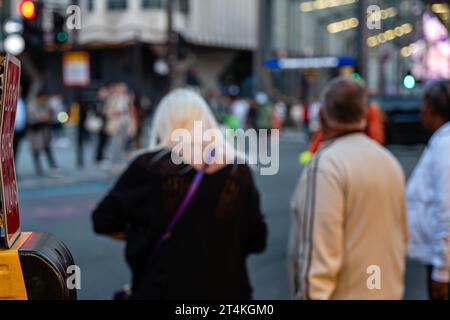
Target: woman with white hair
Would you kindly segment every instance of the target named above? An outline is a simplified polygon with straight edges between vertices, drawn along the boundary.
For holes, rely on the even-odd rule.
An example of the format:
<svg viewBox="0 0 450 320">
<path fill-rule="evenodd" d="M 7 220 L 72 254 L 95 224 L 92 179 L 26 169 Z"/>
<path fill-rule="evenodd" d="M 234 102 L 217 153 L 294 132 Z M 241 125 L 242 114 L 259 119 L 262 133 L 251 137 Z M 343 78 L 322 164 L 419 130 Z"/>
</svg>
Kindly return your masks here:
<svg viewBox="0 0 450 320">
<path fill-rule="evenodd" d="M 254 184 L 249 166 L 233 161 L 238 155 L 218 133 L 219 128 L 205 101 L 197 93 L 184 89 L 177 89 L 164 98 L 158 107 L 153 120 L 150 151 L 142 154 L 135 159 L 93 213 L 93 220 L 95 232 L 127 241 L 126 257 L 133 274 L 131 299 L 251 299 L 252 293 L 246 268 L 246 256 L 263 251 L 266 245 L 267 230 L 260 209 L 259 194 Z M 198 157 L 198 153 L 208 156 Z"/>
</svg>

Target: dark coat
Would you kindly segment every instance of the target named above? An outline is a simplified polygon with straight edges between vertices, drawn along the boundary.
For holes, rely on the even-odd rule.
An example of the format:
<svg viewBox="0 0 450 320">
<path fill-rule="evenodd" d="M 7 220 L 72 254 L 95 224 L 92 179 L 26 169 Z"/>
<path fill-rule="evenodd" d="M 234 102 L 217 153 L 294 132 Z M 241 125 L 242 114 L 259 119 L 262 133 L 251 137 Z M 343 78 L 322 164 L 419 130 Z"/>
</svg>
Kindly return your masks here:
<svg viewBox="0 0 450 320">
<path fill-rule="evenodd" d="M 160 152 L 141 155 L 133 162 L 93 213 L 94 228 L 97 233 L 108 234 L 127 232 L 126 257 L 133 274 L 133 299 L 251 299 L 252 291 L 247 273 L 246 258 L 249 254 L 263 251 L 266 246 L 267 231 L 260 209 L 259 194 L 255 187 L 250 169 L 247 165 L 230 165 L 213 174 L 205 176 L 195 196 L 174 231 L 173 237 L 164 244 L 155 258 L 150 258 L 150 254 L 159 238 L 168 225 L 185 195 L 196 172 L 194 168 L 188 165 L 176 165 L 171 162 L 170 152 L 165 152 L 162 157 Z"/>
</svg>

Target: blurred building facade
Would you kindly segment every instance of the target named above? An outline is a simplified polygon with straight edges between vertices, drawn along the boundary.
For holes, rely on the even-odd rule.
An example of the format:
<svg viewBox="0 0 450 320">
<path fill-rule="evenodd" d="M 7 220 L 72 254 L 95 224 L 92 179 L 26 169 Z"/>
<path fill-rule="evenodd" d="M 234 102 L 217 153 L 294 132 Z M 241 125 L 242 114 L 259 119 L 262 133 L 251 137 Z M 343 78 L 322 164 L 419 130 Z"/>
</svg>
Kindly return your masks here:
<svg viewBox="0 0 450 320">
<path fill-rule="evenodd" d="M 302 10 L 304 4 L 314 4 L 314 1 L 305 1 L 295 0 L 291 1 L 279 0 L 273 0 L 272 30 L 271 57 L 284 58 L 305 58 L 335 56 L 348 56 L 355 57 L 357 50 L 357 43 L 355 39 L 355 32 L 347 32 L 331 33 L 327 30 L 328 24 L 350 18 L 356 15 L 356 1 L 346 1 L 351 4 L 315 10 Z M 324 83 L 331 76 L 336 74 L 337 70 L 327 70 L 312 69 L 308 70 L 294 70 L 272 74 L 273 85 L 276 91 L 286 95 L 300 98 L 304 100 L 317 97 L 321 87 L 320 83 Z"/>
<path fill-rule="evenodd" d="M 56 46 L 49 34 L 46 38 L 45 81 L 47 91 L 58 93 L 67 91 L 62 82 L 62 56 L 64 52 L 75 49 L 89 52 L 91 61 L 91 83 L 93 87 L 112 81 L 124 81 L 137 91 L 149 96 L 153 101 L 158 99 L 165 90 L 167 79 L 164 63 L 167 59 L 168 19 L 167 0 L 99 0 L 59 1 L 43 0 L 47 12 L 46 17 L 51 17 L 51 11 L 57 11 L 63 14 L 69 4 L 78 4 L 81 9 L 81 29 L 70 36 L 71 40 L 67 44 Z M 178 38 L 176 50 L 178 61 L 174 69 L 175 85 L 186 84 L 218 89 L 228 83 L 242 82 L 252 74 L 252 52 L 256 47 L 257 0 L 207 0 L 173 0 L 172 28 Z M 43 23 L 50 28 L 52 23 L 51 18 Z M 18 0 L 14 0 L 13 8 L 17 5 Z"/>
<path fill-rule="evenodd" d="M 361 61 L 367 75 L 366 81 L 371 91 L 378 93 L 401 94 L 401 78 L 411 68 L 407 49 L 416 42 L 422 32 L 422 17 L 425 7 L 436 15 L 450 28 L 449 7 L 447 0 L 229 0 L 173 0 L 173 31 L 178 37 L 176 52 L 178 58 L 174 70 L 175 83 L 201 87 L 222 89 L 231 84 L 240 85 L 244 94 L 252 93 L 252 76 L 257 68 L 261 68 L 265 59 L 291 57 L 295 58 L 348 56 Z M 64 52 L 76 49 L 90 52 L 91 83 L 94 87 L 110 81 L 124 81 L 136 90 L 156 101 L 167 86 L 167 67 L 163 64 L 167 61 L 168 19 L 167 0 L 41 0 L 44 4 L 43 24 L 46 56 L 38 64 L 45 77 L 46 90 L 56 93 L 65 93 L 70 90 L 65 88 L 62 79 L 62 57 Z M 361 63 L 354 68 L 334 69 L 315 69 L 268 72 L 268 89 L 273 93 L 307 100 L 317 98 L 324 83 L 331 77 L 341 74 L 362 73 Z M 81 8 L 81 30 L 70 34 L 70 40 L 64 44 L 56 44 L 52 35 L 53 13 L 66 14 L 66 8 L 71 4 L 78 4 Z M 380 28 L 366 30 L 367 9 L 372 4 L 380 9 Z M 19 0 L 0 0 L 1 8 L 10 7 L 11 17 L 17 16 L 16 6 Z M 267 4 L 267 11 L 261 11 L 262 2 Z M 258 53 L 262 61 L 257 61 Z"/>
<path fill-rule="evenodd" d="M 351 0 L 327 1 L 293 0 L 295 1 L 273 0 L 274 6 L 272 55 L 276 57 L 323 57 L 327 56 L 338 57 L 342 56 L 351 57 L 360 63 L 353 68 L 297 70 L 272 74 L 274 86 L 288 95 L 301 97 L 305 99 L 317 99 L 324 84 L 330 77 L 340 75 L 361 74 L 364 67 L 366 76 L 365 80 L 371 92 L 378 94 L 399 94 L 401 79 L 409 67 L 407 59 L 401 55 L 401 49 L 415 41 L 421 33 L 421 17 L 425 8 L 423 1 L 415 0 Z M 370 28 L 366 26 L 371 5 L 379 9 L 379 27 Z"/>
</svg>

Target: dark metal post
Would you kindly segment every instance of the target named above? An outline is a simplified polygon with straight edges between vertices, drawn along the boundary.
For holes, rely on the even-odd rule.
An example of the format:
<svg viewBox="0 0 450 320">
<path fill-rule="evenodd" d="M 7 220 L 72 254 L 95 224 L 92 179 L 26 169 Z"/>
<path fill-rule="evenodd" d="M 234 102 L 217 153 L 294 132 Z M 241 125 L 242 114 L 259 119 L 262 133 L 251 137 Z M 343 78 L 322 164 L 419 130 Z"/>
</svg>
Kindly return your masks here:
<svg viewBox="0 0 450 320">
<path fill-rule="evenodd" d="M 174 84 L 175 74 L 175 70 L 177 57 L 176 52 L 176 43 L 177 41 L 176 36 L 174 33 L 173 18 L 174 4 L 174 0 L 166 0 L 167 4 L 166 10 L 167 12 L 167 54 L 166 58 L 169 66 L 168 85 L 168 91 L 171 90 Z"/>
<path fill-rule="evenodd" d="M 77 102 L 79 106 L 79 119 L 80 123 L 78 125 L 77 139 L 76 158 L 76 165 L 80 168 L 84 168 L 84 142 L 86 131 L 84 124 L 86 118 L 87 112 L 85 102 L 82 97 L 82 92 L 81 88 L 76 87 L 73 91 L 73 101 Z M 80 50 L 79 35 L 79 30 L 75 29 L 73 31 L 73 50 L 76 51 Z M 72 0 L 73 5 L 79 6 L 79 0 Z"/>
<path fill-rule="evenodd" d="M 265 72 L 264 69 L 264 61 L 267 59 L 271 49 L 272 16 L 272 0 L 258 0 L 258 10 L 257 33 L 257 46 L 254 52 L 253 75 L 253 92 L 263 91 L 267 91 L 267 88 L 264 77 Z"/>
<path fill-rule="evenodd" d="M 367 0 L 360 0 L 357 6 L 357 15 L 359 22 L 359 26 L 357 30 L 357 40 L 358 46 L 357 50 L 358 54 L 357 60 L 359 69 L 359 73 L 360 73 L 363 79 L 367 79 L 367 67 L 368 53 L 367 40 L 368 36 L 367 19 Z"/>
<path fill-rule="evenodd" d="M 10 10 L 9 5 L 10 4 L 8 0 L 4 0 L 2 1 L 0 0 L 0 42 L 3 42 L 5 37 L 4 31 L 3 28 L 5 21 L 9 15 L 10 12 L 8 11 Z"/>
</svg>

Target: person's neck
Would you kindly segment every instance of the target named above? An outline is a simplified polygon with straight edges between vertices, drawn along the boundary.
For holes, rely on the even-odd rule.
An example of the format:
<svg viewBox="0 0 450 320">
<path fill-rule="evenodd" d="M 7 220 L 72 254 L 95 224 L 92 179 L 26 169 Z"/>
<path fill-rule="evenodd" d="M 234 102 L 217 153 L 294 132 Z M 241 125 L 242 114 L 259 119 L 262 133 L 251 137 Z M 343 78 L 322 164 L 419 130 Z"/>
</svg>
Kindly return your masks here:
<svg viewBox="0 0 450 320">
<path fill-rule="evenodd" d="M 361 132 L 362 132 L 362 130 L 352 129 L 328 129 L 330 130 L 326 130 L 323 134 L 323 140 L 326 141 L 336 139 L 343 136 L 354 133 Z"/>
</svg>

